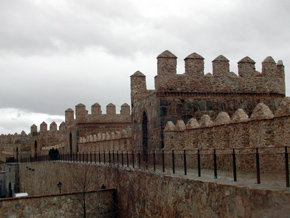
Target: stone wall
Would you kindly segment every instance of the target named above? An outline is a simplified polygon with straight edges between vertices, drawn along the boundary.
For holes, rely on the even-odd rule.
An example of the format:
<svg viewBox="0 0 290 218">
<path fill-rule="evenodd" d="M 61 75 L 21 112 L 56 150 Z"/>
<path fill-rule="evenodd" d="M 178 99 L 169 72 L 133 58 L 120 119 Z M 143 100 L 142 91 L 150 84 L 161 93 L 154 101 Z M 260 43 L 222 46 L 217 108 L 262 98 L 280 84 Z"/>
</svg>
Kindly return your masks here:
<svg viewBox="0 0 290 218">
<path fill-rule="evenodd" d="M 229 66 L 229 60 L 222 55 L 216 58 L 213 62 L 213 73 L 204 75 L 204 66 L 203 57 L 194 53 L 185 58 L 185 74 L 177 74 L 176 69 L 177 57 L 169 51 L 165 51 L 157 57 L 157 75 L 155 78 L 155 90 L 147 90 L 146 85 L 146 79 L 145 75 L 138 71 L 131 76 L 131 93 L 133 128 L 133 146 L 143 146 L 144 142 L 144 112 L 147 116 L 147 143 L 149 148 L 164 148 L 164 129 L 167 121 L 171 121 L 175 122 L 180 119 L 186 122 L 193 117 L 200 119 L 204 114 L 208 114 L 211 118 L 215 118 L 219 112 L 225 111 L 231 116 L 237 109 L 241 108 L 250 114 L 251 112 L 258 103 L 262 102 L 269 106 L 271 110 L 276 111 L 279 104 L 285 96 L 285 82 L 284 67 L 282 61 L 275 62 L 272 57 L 267 57 L 262 64 L 262 73 L 255 71 L 255 62 L 248 57 L 243 58 L 238 64 L 239 71 L 238 75 L 230 71 Z"/>
<path fill-rule="evenodd" d="M 248 57 L 244 58 L 238 63 L 239 69 L 238 75 L 230 71 L 229 60 L 221 55 L 212 61 L 213 69 L 213 73 L 204 75 L 204 68 L 203 57 L 194 53 L 185 58 L 185 74 L 176 74 L 177 57 L 169 51 L 165 51 L 157 57 L 157 63 L 158 69 L 157 76 L 155 79 L 155 86 L 157 91 L 184 92 L 213 93 L 275 93 L 285 95 L 285 82 L 284 67 L 282 61 L 275 62 L 272 57 L 267 57 L 262 64 L 262 73 L 255 71 L 255 62 Z"/>
<path fill-rule="evenodd" d="M 41 162 L 37 163 L 31 163 L 30 167 L 35 168 L 35 174 L 27 174 L 25 169 L 27 164 L 21 164 L 20 168 L 21 180 L 21 190 L 25 189 L 29 193 L 34 194 L 57 193 L 57 182 L 62 180 L 64 192 L 69 192 L 72 188 L 71 176 L 66 173 L 71 172 L 71 167 L 81 178 L 83 170 L 88 167 L 92 169 L 92 173 L 90 177 L 97 186 L 104 184 L 107 188 L 116 188 L 121 217 L 139 217 L 143 216 L 160 217 L 261 217 L 265 216 L 270 217 L 287 217 L 290 212 L 290 191 L 286 188 L 276 188 L 259 185 L 250 185 L 239 183 L 231 183 L 203 180 L 196 180 L 153 173 L 142 171 L 103 165 L 76 163 L 48 162 Z"/>
<path fill-rule="evenodd" d="M 290 104 L 288 101 L 283 109 L 282 105 L 275 115 L 272 112 L 265 104 L 261 103 L 257 105 L 250 117 L 241 109 L 237 110 L 231 118 L 226 112 L 220 112 L 214 121 L 207 115 L 202 116 L 199 120 L 192 118 L 185 124 L 183 120 L 179 120 L 174 123 L 170 121 L 167 124 L 165 131 L 165 149 L 173 149 L 177 150 L 197 148 L 244 148 L 267 147 L 275 147 L 288 145 L 290 134 L 289 128 L 290 114 Z"/>
<path fill-rule="evenodd" d="M 132 150 L 131 138 L 132 138 L 131 128 L 126 128 L 128 129 L 120 129 L 120 131 L 116 131 L 103 133 L 100 133 L 92 135 L 88 135 L 85 137 L 80 137 L 78 142 L 80 150 L 78 150 L 82 153 L 88 152 L 93 153 L 107 151 L 125 151 Z"/>
<path fill-rule="evenodd" d="M 82 199 L 83 192 L 80 193 L 72 193 L 53 195 L 14 198 L 2 199 L 0 201 L 0 217 L 73 217 L 83 217 L 83 211 L 81 203 L 78 201 Z M 116 190 L 110 189 L 105 190 L 86 192 L 86 204 L 87 208 L 86 212 L 88 217 L 111 217 L 117 214 L 116 206 L 117 207 L 115 200 Z"/>
</svg>

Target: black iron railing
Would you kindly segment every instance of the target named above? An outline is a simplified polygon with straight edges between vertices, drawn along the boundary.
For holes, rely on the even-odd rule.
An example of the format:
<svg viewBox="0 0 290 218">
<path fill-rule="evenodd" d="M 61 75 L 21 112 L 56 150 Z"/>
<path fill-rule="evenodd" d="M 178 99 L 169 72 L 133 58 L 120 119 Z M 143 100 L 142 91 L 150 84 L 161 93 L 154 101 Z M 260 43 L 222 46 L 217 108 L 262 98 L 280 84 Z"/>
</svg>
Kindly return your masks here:
<svg viewBox="0 0 290 218">
<path fill-rule="evenodd" d="M 52 161 L 81 162 L 106 165 L 111 166 L 132 168 L 156 172 L 157 173 L 164 173 L 192 177 L 201 177 L 243 182 L 284 186 L 289 187 L 289 169 L 288 150 L 289 146 L 281 147 L 238 148 L 218 149 L 205 148 L 201 149 L 169 150 L 153 150 L 145 153 L 139 150 L 121 151 L 109 151 L 81 152 L 69 154 L 65 153 L 59 153 L 58 156 L 40 156 L 21 159 L 19 162 Z"/>
</svg>

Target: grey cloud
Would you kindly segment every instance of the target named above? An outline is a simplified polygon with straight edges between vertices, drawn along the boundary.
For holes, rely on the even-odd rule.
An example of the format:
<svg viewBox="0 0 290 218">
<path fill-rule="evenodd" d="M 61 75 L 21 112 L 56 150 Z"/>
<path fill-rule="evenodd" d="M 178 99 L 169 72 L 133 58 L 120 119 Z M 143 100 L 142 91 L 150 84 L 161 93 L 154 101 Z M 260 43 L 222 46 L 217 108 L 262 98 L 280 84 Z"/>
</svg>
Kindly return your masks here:
<svg viewBox="0 0 290 218">
<path fill-rule="evenodd" d="M 206 72 L 211 72 L 211 62 L 216 56 L 223 54 L 231 60 L 231 68 L 237 73 L 236 66 L 237 61 L 247 55 L 255 60 L 257 69 L 261 69 L 261 62 L 266 56 L 271 55 L 277 60 L 283 58 L 286 72 L 290 66 L 289 42 L 290 34 L 288 26 L 290 22 L 289 10 L 290 2 L 285 0 L 273 1 L 268 0 L 220 1 L 202 1 L 206 3 L 191 1 L 181 1 L 175 5 L 169 1 L 148 1 L 140 7 L 141 3 L 133 0 L 117 1 L 74 0 L 58 1 L 13 0 L 15 1 L 0 1 L 0 76 L 3 83 L 0 87 L 0 107 L 12 107 L 53 114 L 63 114 L 64 109 L 75 106 L 79 102 L 86 104 L 89 110 L 92 103 L 99 102 L 103 107 L 105 113 L 105 105 L 111 102 L 119 106 L 125 102 L 130 103 L 129 76 L 137 70 L 143 71 L 147 76 L 148 87 L 154 87 L 153 78 L 156 73 L 156 56 L 165 49 L 169 49 L 178 56 L 178 70 L 180 74 L 184 72 L 183 59 L 192 52 L 198 52 L 205 58 Z M 286 73 L 286 86 L 290 86 L 290 80 Z M 167 9 L 170 4 L 173 9 Z M 208 3 L 202 7 L 198 5 Z"/>
</svg>

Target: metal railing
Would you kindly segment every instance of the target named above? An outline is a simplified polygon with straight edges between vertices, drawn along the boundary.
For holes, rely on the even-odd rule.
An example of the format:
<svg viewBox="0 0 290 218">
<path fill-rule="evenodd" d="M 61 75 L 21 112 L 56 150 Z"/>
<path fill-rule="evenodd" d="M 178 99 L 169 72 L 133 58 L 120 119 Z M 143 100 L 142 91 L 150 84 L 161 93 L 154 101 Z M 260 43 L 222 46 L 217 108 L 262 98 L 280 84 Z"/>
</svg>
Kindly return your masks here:
<svg viewBox="0 0 290 218">
<path fill-rule="evenodd" d="M 251 183 L 275 185 L 289 187 L 289 165 L 288 154 L 289 146 L 281 147 L 267 147 L 245 148 L 211 149 L 212 148 L 177 150 L 152 150 L 145 153 L 137 150 L 123 151 L 98 151 L 86 153 L 79 152 L 70 154 L 66 153 L 61 153 L 57 156 L 52 157 L 46 156 L 31 157 L 20 160 L 20 162 L 51 161 L 81 162 L 106 165 L 111 166 L 151 171 L 153 172 L 181 176 L 185 176 L 194 178 L 202 177 L 210 179 L 219 179 L 236 182 L 237 181 Z"/>
</svg>

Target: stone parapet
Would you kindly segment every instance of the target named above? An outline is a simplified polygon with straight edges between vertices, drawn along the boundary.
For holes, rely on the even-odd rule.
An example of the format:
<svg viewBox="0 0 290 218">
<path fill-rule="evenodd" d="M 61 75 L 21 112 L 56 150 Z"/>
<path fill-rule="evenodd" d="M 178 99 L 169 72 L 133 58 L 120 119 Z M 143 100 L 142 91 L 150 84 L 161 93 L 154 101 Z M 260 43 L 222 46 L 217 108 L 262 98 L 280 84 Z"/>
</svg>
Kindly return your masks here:
<svg viewBox="0 0 290 218">
<path fill-rule="evenodd" d="M 203 115 L 199 121 L 194 118 L 192 118 L 185 124 L 183 120 L 178 120 L 175 125 L 172 121 L 168 121 L 164 129 L 165 139 L 165 150 L 175 149 L 178 150 L 196 148 L 234 148 L 241 147 L 246 148 L 280 146 L 288 145 L 288 140 L 290 136 L 290 112 L 290 102 L 287 97 L 283 102 L 282 100 L 280 107 L 274 115 L 267 105 L 259 103 L 252 112 L 250 118 L 242 109 L 238 109 L 231 118 L 226 112 L 220 112 L 217 117 L 213 120 L 207 115 Z"/>
<path fill-rule="evenodd" d="M 285 95 L 285 82 L 284 67 L 282 61 L 275 62 L 272 57 L 267 57 L 262 64 L 262 71 L 261 73 L 255 70 L 255 63 L 251 58 L 247 57 L 244 58 L 238 62 L 238 68 L 239 70 L 238 75 L 230 71 L 229 64 L 229 60 L 225 57 L 221 55 L 212 61 L 213 69 L 213 74 L 208 74 L 204 75 L 204 66 L 203 57 L 195 53 L 194 53 L 185 58 L 185 74 L 176 74 L 176 56 L 172 55 L 160 55 L 163 57 L 158 57 L 158 74 L 155 80 L 155 87 L 157 92 L 184 92 L 207 93 L 265 93 L 270 94 L 274 93 L 282 95 Z M 165 54 L 171 54 L 168 50 Z M 139 91 L 144 91 L 143 89 Z"/>
<path fill-rule="evenodd" d="M 127 128 L 119 131 L 108 132 L 104 133 L 100 133 L 92 135 L 88 135 L 85 137 L 80 137 L 79 140 L 79 146 L 80 152 L 97 152 L 102 151 L 100 152 L 107 151 L 127 151 L 132 150 L 132 144 L 131 142 L 132 132 L 131 128 Z"/>
</svg>

